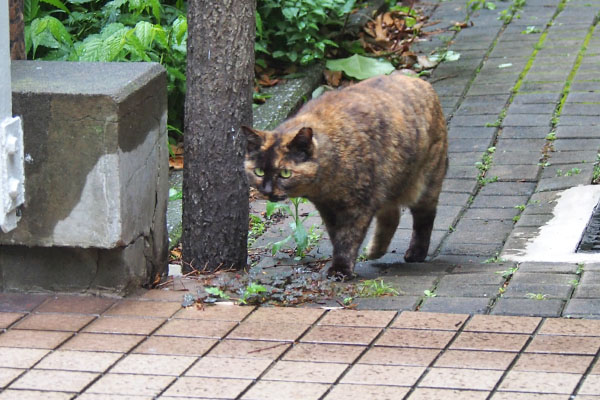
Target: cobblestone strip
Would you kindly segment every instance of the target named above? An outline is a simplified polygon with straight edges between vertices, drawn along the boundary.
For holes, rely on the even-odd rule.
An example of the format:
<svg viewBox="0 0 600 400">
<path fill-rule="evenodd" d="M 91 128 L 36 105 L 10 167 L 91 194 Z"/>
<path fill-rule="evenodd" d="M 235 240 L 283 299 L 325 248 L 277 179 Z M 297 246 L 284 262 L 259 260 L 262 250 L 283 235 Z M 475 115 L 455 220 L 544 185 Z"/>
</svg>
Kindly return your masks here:
<svg viewBox="0 0 600 400">
<path fill-rule="evenodd" d="M 539 149 L 534 142 L 508 143 L 504 146 L 502 124 L 513 127 L 512 115 L 508 115 L 513 97 L 512 90 L 519 89 L 537 52 L 536 46 L 545 38 L 538 35 L 526 35 L 522 33 L 531 21 L 514 19 L 505 28 L 478 74 L 450 124 L 451 142 L 457 139 L 473 150 L 462 169 L 470 175 L 463 177 L 478 180 L 474 198 L 467 203 L 467 209 L 441 249 L 441 254 L 492 255 L 499 252 L 504 241 L 513 228 L 513 219 L 517 213 L 515 207 L 527 201 L 533 191 L 538 172 L 537 162 Z M 528 5 L 523 14 L 533 16 L 546 27 L 555 18 L 556 8 Z M 533 153 L 532 165 L 521 165 L 528 153 Z M 462 131 L 467 131 L 466 135 L 475 136 L 470 132 L 475 131 L 478 137 L 462 138 Z M 472 166 L 477 162 L 485 175 L 481 174 Z M 512 158 L 513 150 L 524 152 Z M 481 160 L 482 151 L 485 155 Z"/>
</svg>

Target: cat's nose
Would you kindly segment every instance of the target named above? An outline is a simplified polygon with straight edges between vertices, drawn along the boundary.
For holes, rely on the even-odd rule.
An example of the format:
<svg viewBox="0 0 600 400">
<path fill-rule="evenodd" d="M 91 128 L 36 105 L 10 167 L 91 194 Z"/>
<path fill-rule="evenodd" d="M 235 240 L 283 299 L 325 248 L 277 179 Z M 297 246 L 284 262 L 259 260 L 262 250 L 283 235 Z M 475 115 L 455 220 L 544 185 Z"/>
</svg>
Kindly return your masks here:
<svg viewBox="0 0 600 400">
<path fill-rule="evenodd" d="M 263 183 L 261 190 L 262 193 L 266 195 L 269 195 L 273 193 L 273 186 L 271 181 L 269 180 L 265 180 Z"/>
</svg>

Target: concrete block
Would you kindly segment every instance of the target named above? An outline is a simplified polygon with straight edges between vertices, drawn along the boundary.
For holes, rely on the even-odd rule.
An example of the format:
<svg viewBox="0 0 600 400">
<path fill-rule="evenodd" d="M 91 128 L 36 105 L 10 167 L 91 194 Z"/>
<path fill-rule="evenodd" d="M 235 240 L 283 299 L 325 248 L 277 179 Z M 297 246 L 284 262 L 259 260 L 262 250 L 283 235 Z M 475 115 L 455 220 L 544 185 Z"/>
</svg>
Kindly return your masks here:
<svg viewBox="0 0 600 400">
<path fill-rule="evenodd" d="M 72 266 L 73 273 L 59 273 L 61 284 L 49 275 L 30 285 L 23 275 L 23 287 L 70 291 L 76 288 L 103 287 L 120 290 L 134 281 L 146 281 L 166 267 L 167 240 L 166 235 L 166 208 L 168 192 L 168 152 L 166 146 L 167 96 L 165 71 L 160 65 L 152 63 L 86 63 L 19 61 L 12 63 L 13 112 L 23 119 L 25 157 L 26 197 L 21 220 L 14 231 L 0 235 L 3 256 L 0 263 L 4 276 L 4 289 L 15 289 L 19 287 L 17 270 L 29 261 L 48 266 L 48 275 L 59 259 Z M 111 274 L 100 267 L 104 265 L 128 269 Z"/>
</svg>

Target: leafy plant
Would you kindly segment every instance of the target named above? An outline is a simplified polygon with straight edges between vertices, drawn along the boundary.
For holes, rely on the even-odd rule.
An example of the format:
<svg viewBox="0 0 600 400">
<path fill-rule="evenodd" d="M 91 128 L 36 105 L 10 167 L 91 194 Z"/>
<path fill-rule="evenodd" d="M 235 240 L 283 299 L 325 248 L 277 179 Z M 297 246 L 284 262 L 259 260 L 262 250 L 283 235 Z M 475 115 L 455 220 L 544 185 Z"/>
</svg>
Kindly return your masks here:
<svg viewBox="0 0 600 400">
<path fill-rule="evenodd" d="M 347 16 L 353 9 L 356 0 L 259 0 L 257 4 L 256 21 L 256 38 L 255 49 L 257 56 L 257 64 L 266 66 L 266 61 L 257 54 L 260 54 L 291 63 L 308 64 L 316 60 L 324 59 L 327 47 L 339 47 L 332 39 L 335 33 L 343 28 Z"/>
<path fill-rule="evenodd" d="M 523 34 L 529 34 L 540 33 L 541 31 L 540 29 L 535 26 L 527 26 L 527 28 L 520 33 Z"/>
<path fill-rule="evenodd" d="M 165 67 L 168 76 L 169 110 L 169 125 L 180 131 L 182 130 L 183 106 L 186 84 L 185 76 L 187 35 L 186 4 L 181 0 L 148 0 L 38 0 L 24 0 L 25 37 L 26 49 L 29 59 L 78 61 L 152 61 L 161 63 Z"/>
<path fill-rule="evenodd" d="M 424 290 L 424 295 L 429 298 L 432 298 L 437 296 L 438 295 L 433 292 L 433 291 L 426 289 L 428 290 Z"/>
<path fill-rule="evenodd" d="M 489 178 L 484 178 L 487 172 L 491 166 L 493 161 L 493 155 L 496 149 L 495 147 L 489 147 L 484 154 L 481 161 L 475 163 L 475 167 L 479 170 L 479 173 L 477 179 L 479 185 L 482 186 L 486 185 L 487 183 L 496 182 L 499 178 L 496 176 Z"/>
<path fill-rule="evenodd" d="M 267 298 L 263 294 L 267 292 L 267 289 L 263 286 L 259 284 L 252 282 L 241 291 L 241 296 L 239 299 L 240 303 L 245 304 L 259 304 L 263 302 Z"/>
<path fill-rule="evenodd" d="M 496 252 L 496 254 L 492 257 L 489 258 L 482 262 L 486 264 L 491 263 L 501 263 L 507 261 L 500 257 L 498 252 Z"/>
<path fill-rule="evenodd" d="M 293 220 L 290 224 L 292 233 L 282 240 L 271 244 L 272 255 L 275 255 L 281 248 L 286 243 L 293 239 L 295 246 L 295 259 L 299 260 L 305 256 L 307 251 L 319 240 L 320 234 L 318 238 L 313 225 L 308 232 L 303 223 L 309 218 L 317 213 L 311 213 L 303 217 L 299 214 L 299 205 L 309 201 L 300 197 L 290 199 L 294 209 L 290 208 L 287 204 L 283 203 L 267 202 L 266 211 L 266 217 L 270 218 L 276 210 L 280 210 L 292 216 Z"/>
<path fill-rule="evenodd" d="M 398 291 L 384 282 L 383 279 L 375 279 L 371 280 L 366 280 L 362 282 L 357 286 L 357 290 L 358 296 L 363 297 L 379 297 L 389 295 L 397 295 L 400 293 Z"/>
<path fill-rule="evenodd" d="M 250 218 L 249 225 L 250 227 L 248 237 L 248 246 L 254 244 L 258 237 L 259 237 L 265 232 L 266 228 L 265 222 L 258 216 L 250 213 L 249 220 Z"/>
</svg>

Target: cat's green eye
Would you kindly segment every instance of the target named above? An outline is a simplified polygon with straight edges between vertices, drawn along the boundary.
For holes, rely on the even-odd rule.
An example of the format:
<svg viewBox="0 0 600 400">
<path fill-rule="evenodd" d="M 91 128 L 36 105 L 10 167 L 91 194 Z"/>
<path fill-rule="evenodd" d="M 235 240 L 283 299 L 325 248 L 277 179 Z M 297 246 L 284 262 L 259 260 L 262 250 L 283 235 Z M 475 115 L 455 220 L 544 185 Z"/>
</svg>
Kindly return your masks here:
<svg viewBox="0 0 600 400">
<path fill-rule="evenodd" d="M 264 174 L 265 174 L 263 169 L 259 168 L 255 168 L 254 172 L 255 174 L 256 175 L 260 177 L 264 176 Z"/>
<path fill-rule="evenodd" d="M 283 178 L 287 178 L 291 177 L 292 174 L 290 170 L 286 169 L 282 169 L 280 172 L 280 176 Z"/>
</svg>

